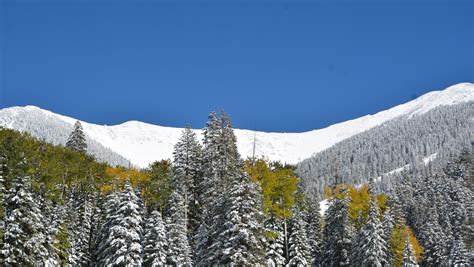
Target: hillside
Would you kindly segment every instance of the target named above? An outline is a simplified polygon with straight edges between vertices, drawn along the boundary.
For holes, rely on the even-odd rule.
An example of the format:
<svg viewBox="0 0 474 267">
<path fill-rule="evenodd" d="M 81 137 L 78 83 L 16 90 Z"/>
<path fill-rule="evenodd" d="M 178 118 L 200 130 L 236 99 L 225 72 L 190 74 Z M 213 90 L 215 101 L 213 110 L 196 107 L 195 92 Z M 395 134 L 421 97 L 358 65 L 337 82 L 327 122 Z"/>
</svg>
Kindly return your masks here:
<svg viewBox="0 0 474 267">
<path fill-rule="evenodd" d="M 417 114 L 423 114 L 439 106 L 448 106 L 460 103 L 474 101 L 474 85 L 470 83 L 461 83 L 440 91 L 434 91 L 426 94 L 412 101 L 381 112 L 332 125 L 326 128 L 300 133 L 271 133 L 236 129 L 235 133 L 237 137 L 239 151 L 244 158 L 252 155 L 255 139 L 255 155 L 264 156 L 270 159 L 295 164 L 310 157 L 316 153 L 326 149 L 341 141 L 399 117 L 403 116 L 408 119 Z M 156 160 L 171 158 L 173 146 L 182 132 L 181 128 L 166 127 L 135 121 L 129 121 L 118 125 L 106 126 L 82 122 L 92 153 L 98 158 L 113 164 L 128 165 L 127 159 L 137 166 L 144 167 Z M 54 144 L 64 143 L 76 119 L 60 115 L 32 106 L 12 107 L 0 110 L 0 125 L 12 129 L 29 132 L 34 136 Z M 201 130 L 195 130 L 200 138 L 201 138 Z"/>
</svg>

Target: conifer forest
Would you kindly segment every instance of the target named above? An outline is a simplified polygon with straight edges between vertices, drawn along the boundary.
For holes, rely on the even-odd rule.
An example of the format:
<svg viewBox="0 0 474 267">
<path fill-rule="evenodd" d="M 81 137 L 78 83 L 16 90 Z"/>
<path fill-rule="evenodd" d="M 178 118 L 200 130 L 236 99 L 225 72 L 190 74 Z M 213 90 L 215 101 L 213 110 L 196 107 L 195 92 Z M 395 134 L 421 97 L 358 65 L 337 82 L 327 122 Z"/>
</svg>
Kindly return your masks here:
<svg viewBox="0 0 474 267">
<path fill-rule="evenodd" d="M 28 134 L 4 128 L 0 129 L 0 248 L 0 261 L 3 266 L 322 266 L 473 266 L 474 229 L 473 194 L 474 156 L 471 142 L 456 139 L 470 127 L 451 119 L 456 115 L 472 113 L 472 103 L 444 110 L 435 110 L 410 127 L 396 121 L 352 138 L 297 165 L 290 165 L 260 157 L 242 158 L 238 152 L 236 139 L 229 116 L 224 113 L 211 113 L 200 137 L 189 128 L 184 129 L 174 148 L 172 159 L 154 162 L 146 168 L 115 166 L 97 160 L 87 152 L 87 141 L 80 122 L 76 122 L 65 144 L 51 145 Z M 439 161 L 424 162 L 408 156 L 386 161 L 378 159 L 391 154 L 389 149 L 398 146 L 418 146 L 409 153 L 431 153 L 425 150 L 439 151 L 446 142 L 451 149 L 439 154 Z M 423 148 L 418 143 L 402 141 L 417 133 L 419 128 L 428 129 L 430 125 L 452 131 L 454 137 L 448 140 L 440 135 L 419 136 L 429 144 Z M 383 141 L 383 134 L 389 134 L 397 127 L 406 129 L 389 143 Z M 379 174 L 401 164 L 407 168 L 390 176 Z M 378 145 L 384 154 L 362 153 L 363 148 Z M 357 167 L 333 170 L 330 162 Z M 310 177 L 327 177 L 326 183 L 313 184 Z M 446 122 L 435 124 L 439 121 L 440 112 Z M 345 161 L 348 154 L 357 159 L 348 159 L 351 163 Z"/>
</svg>

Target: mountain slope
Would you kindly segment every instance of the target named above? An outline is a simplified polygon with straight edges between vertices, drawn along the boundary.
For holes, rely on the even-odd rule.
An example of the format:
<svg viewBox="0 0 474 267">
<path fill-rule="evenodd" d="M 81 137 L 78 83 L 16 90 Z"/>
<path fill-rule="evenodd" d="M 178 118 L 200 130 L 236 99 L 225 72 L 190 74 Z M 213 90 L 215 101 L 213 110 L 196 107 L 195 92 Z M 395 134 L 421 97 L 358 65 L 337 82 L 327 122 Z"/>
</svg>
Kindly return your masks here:
<svg viewBox="0 0 474 267">
<path fill-rule="evenodd" d="M 453 105 L 459 103 L 474 101 L 474 84 L 462 83 L 450 87 L 442 91 L 436 91 L 428 93 L 412 101 L 378 113 L 336 124 L 323 129 L 300 133 L 270 133 L 236 129 L 235 133 L 237 137 L 239 152 L 245 157 L 253 155 L 254 139 L 255 141 L 255 154 L 259 156 L 263 155 L 272 160 L 277 160 L 294 164 L 330 147 L 341 141 L 401 116 L 410 117 L 417 114 L 422 114 L 437 107 Z M 174 144 L 177 142 L 182 130 L 181 128 L 164 127 L 136 121 L 130 121 L 119 125 L 109 126 L 103 126 L 82 122 L 85 132 L 90 140 L 108 149 L 129 160 L 136 165 L 144 167 L 155 160 L 171 158 Z M 13 107 L 0 110 L 0 125 L 5 127 L 28 132 L 51 143 L 64 143 L 75 119 L 63 116 L 32 106 Z M 196 131 L 201 137 L 201 130 Z"/>
</svg>

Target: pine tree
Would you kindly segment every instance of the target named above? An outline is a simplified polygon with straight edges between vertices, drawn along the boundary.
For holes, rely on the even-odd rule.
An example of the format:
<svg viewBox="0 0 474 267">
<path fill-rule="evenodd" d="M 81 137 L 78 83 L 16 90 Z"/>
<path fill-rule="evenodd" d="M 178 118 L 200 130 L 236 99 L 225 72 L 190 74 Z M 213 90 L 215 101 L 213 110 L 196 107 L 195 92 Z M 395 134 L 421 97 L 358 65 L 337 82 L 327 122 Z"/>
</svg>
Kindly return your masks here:
<svg viewBox="0 0 474 267">
<path fill-rule="evenodd" d="M 66 144 L 66 147 L 68 147 L 74 150 L 85 153 L 87 149 L 87 145 L 85 135 L 81 124 L 78 120 L 74 125 L 73 130 L 70 135 Z"/>
<path fill-rule="evenodd" d="M 262 204 L 260 188 L 257 184 L 251 182 L 247 174 L 242 173 L 240 177 L 235 178 L 227 195 L 222 197 L 223 209 L 223 223 L 220 225 L 216 225 L 217 233 L 217 242 L 212 245 L 210 249 L 216 248 L 217 253 L 214 259 L 217 264 L 222 265 L 249 266 L 264 264 L 265 260 L 264 235 L 264 230 L 263 226 L 264 216 L 262 210 Z"/>
<path fill-rule="evenodd" d="M 164 266 L 166 263 L 166 256 L 168 248 L 165 227 L 161 215 L 158 211 L 154 210 L 149 215 L 147 219 L 145 224 L 144 245 L 144 262 L 143 262 L 145 266 Z"/>
<path fill-rule="evenodd" d="M 353 242 L 351 264 L 358 266 L 383 266 L 388 265 L 388 261 L 387 257 L 388 247 L 386 241 L 384 238 L 384 232 L 379 217 L 379 209 L 374 198 L 372 197 L 368 214 L 367 222 L 360 230 L 355 238 L 355 242 Z"/>
<path fill-rule="evenodd" d="M 409 234 L 406 234 L 405 246 L 404 249 L 403 258 L 403 262 L 402 266 L 405 267 L 416 267 L 418 266 L 417 262 L 415 258 L 414 251 L 411 243 L 410 240 Z"/>
<path fill-rule="evenodd" d="M 285 239 L 283 229 L 283 225 L 282 221 L 272 216 L 266 220 L 265 224 L 266 236 L 266 263 L 268 267 L 284 266 L 286 262 L 285 253 Z"/>
<path fill-rule="evenodd" d="M 317 266 L 321 263 L 322 249 L 322 220 L 319 202 L 315 198 L 311 196 L 306 196 L 306 213 L 307 233 L 309 244 L 311 258 L 311 262 L 310 262 L 312 266 Z"/>
<path fill-rule="evenodd" d="M 44 218 L 38 205 L 38 201 L 39 196 L 34 196 L 31 190 L 31 181 L 29 177 L 16 177 L 12 184 L 6 204 L 8 212 L 6 218 L 6 223 L 4 237 L 4 245 L 1 251 L 5 265 L 24 266 L 32 266 L 39 263 L 46 264 L 57 264 L 57 257 L 51 244 L 52 243 L 48 236 L 47 230 L 44 224 Z"/>
<path fill-rule="evenodd" d="M 354 234 L 354 230 L 351 224 L 348 212 L 348 208 L 350 201 L 350 197 L 349 197 L 346 189 L 342 188 L 342 193 L 344 197 L 340 199 L 338 198 L 334 198 L 330 200 L 330 204 L 325 215 L 325 227 L 323 231 L 323 249 L 322 266 L 346 266 L 350 264 L 350 259 L 349 259 L 351 247 L 351 242 Z"/>
<path fill-rule="evenodd" d="M 169 211 L 168 210 L 169 215 L 166 226 L 167 230 L 167 238 L 169 243 L 167 257 L 167 263 L 172 265 L 179 266 L 183 265 L 188 266 L 192 265 L 191 253 L 191 249 L 188 242 L 186 224 L 187 226 L 187 221 L 185 215 L 185 204 L 184 199 L 178 190 L 174 190 L 171 196 L 171 200 L 170 201 L 171 205 Z"/>
<path fill-rule="evenodd" d="M 231 185 L 233 179 L 239 178 L 243 169 L 243 165 L 237 150 L 236 138 L 233 132 L 230 120 L 226 114 L 222 113 L 220 116 L 212 112 L 209 116 L 209 121 L 204 129 L 203 150 L 203 176 L 196 188 L 198 198 L 197 201 L 200 205 L 202 211 L 199 220 L 200 223 L 194 239 L 195 245 L 195 263 L 198 265 L 209 265 L 215 263 L 215 258 L 220 252 L 220 248 L 211 245 L 218 241 L 220 224 L 224 223 L 223 196 L 227 194 Z"/>
<path fill-rule="evenodd" d="M 107 210 L 108 214 L 106 223 L 104 225 L 105 234 L 98 248 L 100 265 L 105 265 L 134 266 L 142 264 L 142 219 L 139 204 L 139 200 L 131 186 L 129 179 L 127 179 L 123 191 L 119 193 L 113 192 L 108 204 L 109 205 L 117 204 L 115 208 L 109 206 Z"/>
<path fill-rule="evenodd" d="M 461 267 L 465 267 L 469 266 L 469 259 L 468 252 L 462 239 L 460 233 L 456 233 L 454 237 L 453 245 L 452 246 L 449 257 L 449 265 L 452 266 Z"/>
<path fill-rule="evenodd" d="M 91 246 L 92 218 L 94 210 L 93 201 L 91 195 L 85 192 L 79 192 L 76 194 L 72 195 L 69 201 L 69 205 L 70 210 L 68 218 L 70 226 L 68 231 L 71 245 L 71 250 L 69 260 L 72 265 L 87 265 L 91 262 L 90 248 Z"/>
<path fill-rule="evenodd" d="M 307 226 L 305 220 L 304 222 L 303 213 L 296 206 L 293 210 L 293 216 L 290 220 L 289 227 L 289 235 L 288 242 L 289 246 L 288 253 L 288 261 L 287 266 L 306 266 L 311 265 L 311 257 L 309 247 L 309 243 L 307 235 Z"/>
<path fill-rule="evenodd" d="M 187 126 L 183 131 L 178 143 L 174 146 L 173 157 L 173 186 L 182 193 L 184 198 L 185 212 L 185 217 L 188 223 L 188 239 L 191 243 L 200 223 L 201 209 L 197 195 L 198 193 L 196 189 L 201 180 L 202 172 L 201 173 L 202 163 L 202 148 L 198 141 L 195 133 Z"/>
</svg>

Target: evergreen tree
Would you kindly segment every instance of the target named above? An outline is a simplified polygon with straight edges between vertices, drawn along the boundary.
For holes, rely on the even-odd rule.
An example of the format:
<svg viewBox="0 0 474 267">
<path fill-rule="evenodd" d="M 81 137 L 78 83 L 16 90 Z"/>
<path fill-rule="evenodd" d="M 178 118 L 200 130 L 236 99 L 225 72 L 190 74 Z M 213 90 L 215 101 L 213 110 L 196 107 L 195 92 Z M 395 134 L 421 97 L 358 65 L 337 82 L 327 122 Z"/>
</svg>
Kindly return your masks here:
<svg viewBox="0 0 474 267">
<path fill-rule="evenodd" d="M 66 266 L 71 262 L 69 261 L 71 250 L 71 245 L 69 241 L 69 237 L 67 224 L 63 223 L 59 228 L 53 244 L 56 249 L 56 254 L 58 255 L 59 261 L 61 266 Z"/>
<path fill-rule="evenodd" d="M 139 200 L 131 186 L 129 179 L 127 179 L 123 191 L 118 193 L 113 192 L 111 197 L 107 204 L 112 205 L 116 204 L 116 208 L 109 206 L 107 208 L 107 220 L 104 225 L 105 234 L 98 248 L 100 265 L 127 266 L 136 266 L 142 264 L 142 219 L 139 204 Z"/>
<path fill-rule="evenodd" d="M 322 251 L 322 224 L 322 220 L 319 202 L 314 197 L 310 196 L 306 196 L 306 216 L 307 233 L 309 244 L 311 259 L 310 263 L 314 266 L 319 265 L 321 261 Z"/>
<path fill-rule="evenodd" d="M 265 224 L 266 236 L 266 263 L 268 267 L 284 266 L 286 262 L 285 251 L 285 240 L 283 228 L 283 222 L 279 219 L 278 219 L 273 216 L 266 220 Z"/>
<path fill-rule="evenodd" d="M 303 213 L 296 206 L 293 210 L 293 216 L 290 221 L 289 226 L 289 235 L 288 242 L 289 246 L 288 253 L 288 261 L 287 266 L 304 266 L 311 265 L 311 257 L 309 243 L 307 235 L 307 226 L 305 221 L 303 217 Z"/>
<path fill-rule="evenodd" d="M 69 260 L 72 265 L 88 265 L 91 260 L 90 249 L 91 245 L 92 223 L 92 218 L 94 210 L 93 201 L 89 193 L 83 192 L 72 195 L 68 205 L 70 209 L 69 216 L 70 227 L 68 229 L 71 246 L 71 250 Z"/>
<path fill-rule="evenodd" d="M 402 266 L 405 267 L 417 267 L 418 265 L 416 260 L 415 257 L 412 245 L 410 241 L 410 238 L 408 233 L 407 232 L 406 237 L 404 250 L 403 257 L 403 262 Z"/>
<path fill-rule="evenodd" d="M 38 201 L 39 196 L 34 196 L 31 190 L 31 181 L 29 177 L 17 177 L 13 182 L 10 190 L 8 199 L 6 200 L 7 212 L 3 247 L 1 251 L 5 265 L 22 266 L 32 266 L 38 264 L 57 264 L 57 257 L 51 244 L 52 243 L 48 236 L 47 230 L 44 224 L 45 220 L 38 205 Z"/>
<path fill-rule="evenodd" d="M 263 223 L 264 217 L 262 210 L 262 205 L 260 187 L 256 184 L 251 182 L 247 174 L 242 173 L 240 178 L 234 179 L 233 183 L 227 195 L 223 197 L 222 202 L 224 207 L 223 224 L 216 226 L 217 230 L 217 242 L 212 245 L 210 249 L 216 248 L 217 253 L 215 259 L 216 263 L 221 265 L 252 266 L 263 264 L 265 262 L 264 233 Z"/>
<path fill-rule="evenodd" d="M 78 120 L 74 125 L 73 130 L 70 135 L 66 143 L 66 146 L 74 150 L 85 153 L 87 149 L 87 145 L 85 135 L 81 124 Z"/>
<path fill-rule="evenodd" d="M 228 192 L 233 179 L 239 178 L 243 168 L 237 149 L 236 138 L 233 132 L 230 120 L 226 114 L 222 113 L 220 116 L 216 113 L 209 114 L 209 121 L 204 129 L 203 150 L 203 176 L 196 188 L 198 197 L 197 201 L 201 206 L 202 211 L 199 220 L 200 224 L 195 236 L 195 263 L 198 265 L 209 265 L 215 263 L 215 258 L 220 252 L 220 248 L 211 245 L 217 242 L 221 226 L 224 222 L 223 198 Z"/>
<path fill-rule="evenodd" d="M 465 267 L 469 266 L 469 259 L 468 252 L 462 239 L 461 238 L 459 233 L 456 233 L 454 239 L 453 244 L 450 252 L 449 259 L 449 265 L 452 266 L 461 267 Z"/>
<path fill-rule="evenodd" d="M 379 219 L 380 213 L 375 199 L 372 196 L 367 222 L 360 230 L 355 238 L 355 242 L 353 242 L 351 264 L 358 266 L 383 266 L 388 265 L 388 261 L 387 257 L 388 247 L 385 239 L 384 238 L 384 233 L 382 225 Z"/>
<path fill-rule="evenodd" d="M 350 202 L 350 198 L 346 189 L 342 188 L 342 198 L 332 198 L 325 216 L 325 227 L 323 231 L 323 249 L 322 266 L 346 266 L 350 264 L 349 255 L 350 257 L 351 241 L 354 234 L 354 230 L 351 224 L 348 212 L 348 207 Z"/>
<path fill-rule="evenodd" d="M 184 199 L 180 193 L 176 190 L 172 193 L 170 202 L 171 204 L 169 211 L 168 210 L 169 215 L 166 226 L 167 228 L 167 235 L 169 246 L 168 245 L 167 263 L 176 266 L 181 266 L 183 265 L 188 266 L 192 265 L 191 253 L 191 249 L 188 242 L 186 224 L 187 226 L 187 221 L 185 215 L 185 203 Z"/>
<path fill-rule="evenodd" d="M 147 219 L 145 224 L 144 245 L 144 266 L 164 266 L 166 263 L 166 258 L 168 246 L 167 243 L 165 227 L 161 215 L 158 211 L 154 210 L 149 215 Z"/>
<path fill-rule="evenodd" d="M 197 189 L 202 177 L 202 148 L 198 141 L 195 133 L 187 126 L 183 131 L 178 143 L 174 146 L 173 157 L 173 187 L 180 192 L 184 199 L 185 211 L 185 218 L 187 222 L 188 238 L 192 247 L 194 247 L 193 238 L 196 232 L 200 222 L 200 218 L 202 210 L 201 206 L 198 202 Z"/>
</svg>

